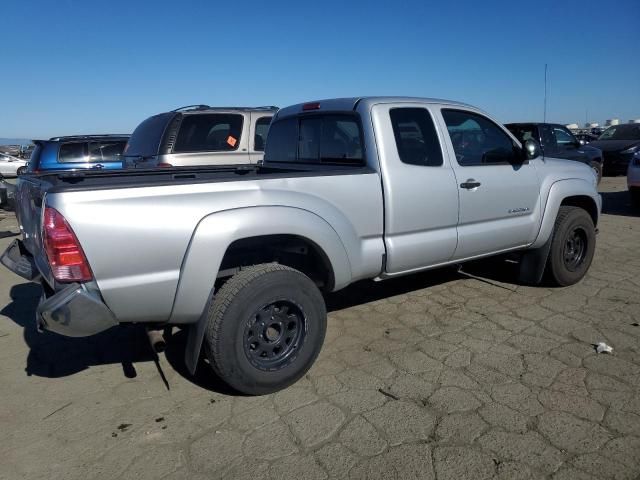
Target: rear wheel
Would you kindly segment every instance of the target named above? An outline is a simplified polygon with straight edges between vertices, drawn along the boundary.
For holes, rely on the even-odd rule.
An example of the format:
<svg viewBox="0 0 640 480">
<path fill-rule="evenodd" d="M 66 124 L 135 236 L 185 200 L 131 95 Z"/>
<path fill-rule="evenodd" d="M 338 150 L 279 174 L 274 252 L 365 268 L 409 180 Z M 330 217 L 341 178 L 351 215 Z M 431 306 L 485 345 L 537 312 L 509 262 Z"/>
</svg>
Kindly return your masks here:
<svg viewBox="0 0 640 480">
<path fill-rule="evenodd" d="M 326 328 L 326 309 L 322 295 L 312 280 L 297 270 L 273 263 L 253 266 L 241 271 L 225 283 L 211 302 L 205 341 L 208 360 L 216 374 L 230 386 L 241 392 L 254 395 L 267 394 L 284 388 L 294 383 L 306 373 L 317 357 L 323 344 Z"/>
<path fill-rule="evenodd" d="M 595 250 L 595 228 L 591 217 L 583 208 L 569 206 L 561 206 L 555 223 L 552 241 L 546 268 L 546 272 L 554 286 L 568 286 L 579 282 L 585 275 L 591 264 Z"/>
</svg>

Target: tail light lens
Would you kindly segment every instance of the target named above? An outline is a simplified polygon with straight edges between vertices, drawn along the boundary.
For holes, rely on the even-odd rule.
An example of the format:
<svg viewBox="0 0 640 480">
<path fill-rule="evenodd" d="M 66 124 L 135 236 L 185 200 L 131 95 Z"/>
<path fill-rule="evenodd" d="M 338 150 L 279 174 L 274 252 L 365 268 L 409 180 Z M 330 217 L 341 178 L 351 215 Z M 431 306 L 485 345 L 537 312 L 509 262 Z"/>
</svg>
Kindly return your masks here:
<svg viewBox="0 0 640 480">
<path fill-rule="evenodd" d="M 158 163 L 158 167 L 166 168 L 170 168 L 174 166 L 173 165 L 168 163 L 163 162 L 159 162 L 161 163 Z"/>
<path fill-rule="evenodd" d="M 83 251 L 74 233 L 62 215 L 52 207 L 45 207 L 43 233 L 44 246 L 54 278 L 60 282 L 85 282 L 91 280 L 93 276 Z"/>
</svg>

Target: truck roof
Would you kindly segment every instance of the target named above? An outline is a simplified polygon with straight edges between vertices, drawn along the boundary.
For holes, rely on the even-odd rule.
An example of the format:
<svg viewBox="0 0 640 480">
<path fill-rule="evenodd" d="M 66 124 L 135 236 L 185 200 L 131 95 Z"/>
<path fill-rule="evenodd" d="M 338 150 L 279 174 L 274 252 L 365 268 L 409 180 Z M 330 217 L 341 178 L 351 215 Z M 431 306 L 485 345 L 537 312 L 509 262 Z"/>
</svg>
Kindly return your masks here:
<svg viewBox="0 0 640 480">
<path fill-rule="evenodd" d="M 319 100 L 301 103 L 280 109 L 276 115 L 276 118 L 280 118 L 301 113 L 305 105 L 318 104 L 318 109 L 328 111 L 354 111 L 359 104 L 364 103 L 369 107 L 376 104 L 383 103 L 411 102 L 444 104 L 454 106 L 459 106 L 476 109 L 474 107 L 464 103 L 448 100 L 432 98 L 393 96 L 364 96 L 362 97 L 355 97 L 339 98 Z"/>
</svg>

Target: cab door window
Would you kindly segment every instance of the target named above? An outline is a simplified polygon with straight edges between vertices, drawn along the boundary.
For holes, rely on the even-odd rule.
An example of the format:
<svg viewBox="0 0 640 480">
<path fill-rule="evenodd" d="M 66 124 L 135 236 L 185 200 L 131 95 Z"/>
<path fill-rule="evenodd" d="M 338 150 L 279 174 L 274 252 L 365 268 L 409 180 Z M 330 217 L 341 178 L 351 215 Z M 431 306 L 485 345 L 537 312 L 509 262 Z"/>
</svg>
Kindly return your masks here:
<svg viewBox="0 0 640 480">
<path fill-rule="evenodd" d="M 517 157 L 517 150 L 511 138 L 497 125 L 492 121 L 481 115 L 463 110 L 443 109 L 442 113 L 459 166 L 475 166 L 513 163 Z"/>
<path fill-rule="evenodd" d="M 558 127 L 553 127 L 552 131 L 556 141 L 556 144 L 561 147 L 574 146 L 576 142 L 573 136 L 562 128 Z"/>
<path fill-rule="evenodd" d="M 442 152 L 433 121 L 428 111 L 423 108 L 393 108 L 389 113 L 394 134 L 396 145 L 400 159 L 403 163 L 422 166 L 441 166 L 443 162 Z"/>
</svg>

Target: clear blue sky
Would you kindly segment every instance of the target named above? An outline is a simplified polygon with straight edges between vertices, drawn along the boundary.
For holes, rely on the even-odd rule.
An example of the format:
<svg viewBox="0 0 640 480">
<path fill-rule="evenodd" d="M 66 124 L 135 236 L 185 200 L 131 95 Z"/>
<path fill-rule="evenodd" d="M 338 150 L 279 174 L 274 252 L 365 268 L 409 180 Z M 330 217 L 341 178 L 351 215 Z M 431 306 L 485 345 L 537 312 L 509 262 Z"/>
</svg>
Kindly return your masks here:
<svg viewBox="0 0 640 480">
<path fill-rule="evenodd" d="M 549 63 L 549 121 L 584 123 L 587 108 L 590 122 L 618 116 L 623 122 L 640 116 L 640 1 L 436 1 L 257 1 L 81 1 L 3 0 L 0 9 L 2 25 L 0 92 L 0 137 L 45 137 L 62 134 L 128 132 L 149 115 L 188 104 L 233 105 L 285 105 L 318 98 L 366 95 L 404 95 L 437 97 L 465 101 L 485 109 L 504 122 L 542 119 L 544 63 Z"/>
</svg>

